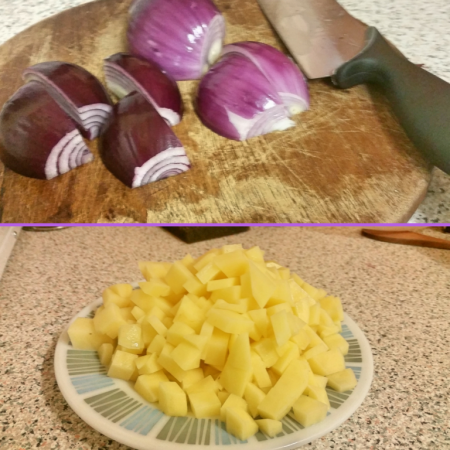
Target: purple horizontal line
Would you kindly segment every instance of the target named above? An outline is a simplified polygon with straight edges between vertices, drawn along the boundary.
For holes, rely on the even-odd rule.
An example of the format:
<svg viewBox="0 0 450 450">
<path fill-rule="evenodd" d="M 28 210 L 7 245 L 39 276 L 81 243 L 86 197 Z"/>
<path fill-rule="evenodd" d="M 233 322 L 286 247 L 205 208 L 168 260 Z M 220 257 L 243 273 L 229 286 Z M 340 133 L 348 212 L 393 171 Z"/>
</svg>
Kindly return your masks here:
<svg viewBox="0 0 450 450">
<path fill-rule="evenodd" d="M 440 223 L 436 224 L 422 223 L 413 224 L 405 223 L 350 223 L 323 223 L 319 224 L 299 223 L 223 223 L 219 224 L 197 223 L 156 223 L 110 224 L 97 224 L 89 223 L 85 224 L 61 223 L 5 223 L 0 226 L 22 226 L 49 227 L 54 226 L 63 227 L 150 227 L 221 227 L 225 226 L 232 227 L 240 227 L 244 226 L 253 227 L 363 227 L 367 226 L 374 227 L 385 227 L 389 226 L 406 227 L 435 227 L 450 226 L 450 223 Z"/>
</svg>

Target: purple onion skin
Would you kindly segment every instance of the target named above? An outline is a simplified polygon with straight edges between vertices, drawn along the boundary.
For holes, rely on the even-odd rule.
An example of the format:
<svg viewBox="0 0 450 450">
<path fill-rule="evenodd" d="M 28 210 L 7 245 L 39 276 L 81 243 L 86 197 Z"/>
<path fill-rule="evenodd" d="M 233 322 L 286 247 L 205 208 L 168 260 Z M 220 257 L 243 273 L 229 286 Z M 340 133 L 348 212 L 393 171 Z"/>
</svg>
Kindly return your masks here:
<svg viewBox="0 0 450 450">
<path fill-rule="evenodd" d="M 46 179 L 45 168 L 47 159 L 51 151 L 66 134 L 76 129 L 76 123 L 68 117 L 40 83 L 30 82 L 20 88 L 4 105 L 0 115 L 0 133 L 1 139 L 0 158 L 5 165 L 15 172 L 24 176 L 39 179 Z"/>
<path fill-rule="evenodd" d="M 135 168 L 141 166 L 151 158 L 169 148 L 184 147 L 169 126 L 152 105 L 139 92 L 133 92 L 120 100 L 114 107 L 112 116 L 107 128 L 100 139 L 99 151 L 103 162 L 109 171 L 123 183 L 129 187 L 133 187 L 133 180 L 135 173 Z"/>
<path fill-rule="evenodd" d="M 211 0 L 135 0 L 130 9 L 130 20 L 127 34 L 130 52 L 143 58 L 154 62 L 165 72 L 169 74 L 177 81 L 199 79 L 202 75 L 201 53 L 205 35 L 209 24 L 214 17 L 221 14 L 217 8 Z"/>
<path fill-rule="evenodd" d="M 272 46 L 258 42 L 247 41 L 230 44 L 225 46 L 222 51 L 223 55 L 234 53 L 242 54 L 250 59 L 256 64 L 279 93 L 284 93 L 293 94 L 303 99 L 305 108 L 309 107 L 309 94 L 305 78 L 300 70 L 289 57 Z"/>
<path fill-rule="evenodd" d="M 69 98 L 72 103 L 78 108 L 89 104 L 102 103 L 112 105 L 112 102 L 106 90 L 97 78 L 89 72 L 80 66 L 64 62 L 56 61 L 39 63 L 24 70 L 22 75 L 24 80 L 28 81 L 37 77 L 43 81 L 48 80 Z"/>
<path fill-rule="evenodd" d="M 272 105 L 283 105 L 280 97 L 267 79 L 256 66 L 247 58 L 238 54 L 230 54 L 225 56 L 209 70 L 200 83 L 197 95 L 197 112 L 204 125 L 223 137 L 235 140 L 241 140 L 239 133 L 230 121 L 227 113 L 227 109 L 233 113 L 246 119 L 250 119 L 268 109 Z"/>
<path fill-rule="evenodd" d="M 183 105 L 179 89 L 175 80 L 167 73 L 163 73 L 155 63 L 127 53 L 118 53 L 111 56 L 105 60 L 105 68 L 109 66 L 118 71 L 123 71 L 136 83 L 142 87 L 140 90 L 143 95 L 151 97 L 156 105 L 160 107 L 169 109 L 177 113 L 181 119 L 183 112 Z"/>
</svg>

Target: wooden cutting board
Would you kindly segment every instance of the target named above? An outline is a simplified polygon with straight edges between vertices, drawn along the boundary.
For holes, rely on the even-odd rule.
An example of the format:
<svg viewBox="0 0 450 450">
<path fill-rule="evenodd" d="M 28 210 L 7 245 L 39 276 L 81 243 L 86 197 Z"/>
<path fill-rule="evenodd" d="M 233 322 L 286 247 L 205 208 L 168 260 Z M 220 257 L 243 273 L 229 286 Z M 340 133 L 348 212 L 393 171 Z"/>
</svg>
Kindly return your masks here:
<svg viewBox="0 0 450 450">
<path fill-rule="evenodd" d="M 430 180 L 430 168 L 412 146 L 392 115 L 388 105 L 378 91 L 361 87 L 345 90 L 335 89 L 328 80 L 310 81 L 311 109 L 295 118 L 295 128 L 242 142 L 230 141 L 215 134 L 203 126 L 193 111 L 193 101 L 198 81 L 180 82 L 186 112 L 183 121 L 173 129 L 186 148 L 193 167 L 187 173 L 132 190 L 124 186 L 107 171 L 99 157 L 91 163 L 50 181 L 29 179 L 16 174 L 0 165 L 0 221 L 22 223 L 86 223 L 109 222 L 172 223 L 303 223 L 396 222 L 407 221 L 423 198 Z M 74 8 L 52 17 L 22 32 L 0 47 L 0 106 L 22 85 L 21 71 L 30 65 L 49 60 L 61 60 L 81 65 L 104 81 L 102 73 L 102 60 L 114 53 L 126 50 L 125 31 L 130 0 L 101 0 Z M 227 20 L 227 43 L 245 40 L 257 40 L 285 50 L 254 0 L 215 0 Z M 89 144 L 93 152 L 98 155 L 96 142 Z"/>
</svg>

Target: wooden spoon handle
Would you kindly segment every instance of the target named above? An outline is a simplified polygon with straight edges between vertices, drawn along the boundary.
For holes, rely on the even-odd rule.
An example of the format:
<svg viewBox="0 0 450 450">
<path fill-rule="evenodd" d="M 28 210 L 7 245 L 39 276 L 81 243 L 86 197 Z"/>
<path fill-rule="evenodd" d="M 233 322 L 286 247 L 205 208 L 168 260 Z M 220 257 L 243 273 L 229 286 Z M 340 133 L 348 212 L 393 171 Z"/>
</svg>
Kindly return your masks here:
<svg viewBox="0 0 450 450">
<path fill-rule="evenodd" d="M 433 237 L 410 231 L 390 231 L 376 230 L 362 229 L 362 235 L 369 238 L 385 242 L 392 243 L 425 247 L 444 249 L 450 250 L 450 241 Z"/>
</svg>

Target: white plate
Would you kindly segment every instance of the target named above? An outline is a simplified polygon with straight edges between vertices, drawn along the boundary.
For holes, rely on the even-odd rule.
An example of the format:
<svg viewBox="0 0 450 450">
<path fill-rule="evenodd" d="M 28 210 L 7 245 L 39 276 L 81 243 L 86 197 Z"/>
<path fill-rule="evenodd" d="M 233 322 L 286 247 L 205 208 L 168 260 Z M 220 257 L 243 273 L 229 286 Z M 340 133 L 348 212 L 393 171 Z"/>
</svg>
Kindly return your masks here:
<svg viewBox="0 0 450 450">
<path fill-rule="evenodd" d="M 209 447 L 209 449 L 250 450 L 287 450 L 304 445 L 330 432 L 346 421 L 362 403 L 369 390 L 373 374 L 373 361 L 370 346 L 363 333 L 353 320 L 345 315 L 342 335 L 350 344 L 349 353 L 346 357 L 346 366 L 354 369 L 358 382 L 354 390 L 339 394 L 332 390 L 328 391 L 332 409 L 321 423 L 305 428 L 287 415 L 283 420 L 283 432 L 273 438 L 269 438 L 260 432 L 246 441 L 241 441 L 226 432 L 224 425 L 217 419 L 196 419 L 192 417 L 168 417 L 134 391 L 132 383 L 107 377 L 105 368 L 100 362 L 95 351 L 76 350 L 72 348 L 66 329 L 59 338 L 55 354 L 55 371 L 57 382 L 62 393 L 71 408 L 89 425 L 106 436 L 131 447 L 141 450 L 192 450 L 193 445 Z M 78 317 L 91 317 L 103 300 L 99 299 L 82 310 L 71 322 Z"/>
</svg>

